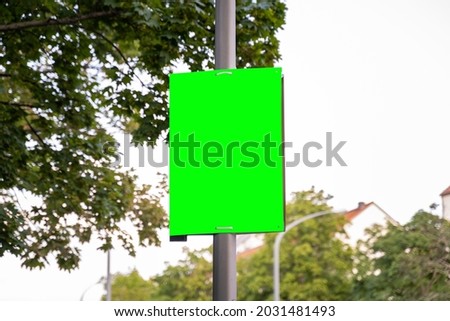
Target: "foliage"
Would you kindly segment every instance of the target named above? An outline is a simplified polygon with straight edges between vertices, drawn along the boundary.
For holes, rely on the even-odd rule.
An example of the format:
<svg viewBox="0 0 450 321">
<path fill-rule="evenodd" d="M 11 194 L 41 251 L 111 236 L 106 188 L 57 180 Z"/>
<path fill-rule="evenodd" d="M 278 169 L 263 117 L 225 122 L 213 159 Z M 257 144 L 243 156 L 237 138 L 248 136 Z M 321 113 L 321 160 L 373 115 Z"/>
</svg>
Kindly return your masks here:
<svg viewBox="0 0 450 321">
<path fill-rule="evenodd" d="M 114 275 L 111 286 L 111 297 L 112 301 L 147 301 L 152 300 L 155 294 L 156 289 L 156 285 L 150 280 L 144 280 L 137 270 L 135 269 L 128 274 L 121 274 L 119 273 Z M 101 300 L 105 300 L 105 296 L 103 296 Z"/>
<path fill-rule="evenodd" d="M 349 298 L 351 287 L 352 250 L 342 241 L 342 237 L 336 237 L 337 232 L 343 235 L 344 218 L 333 215 L 325 215 L 325 216 L 303 222 L 286 234 L 281 244 L 280 259 L 280 299 L 285 300 L 344 300 Z M 276 234 L 267 234 L 263 246 L 255 253 L 248 257 L 243 256 L 238 263 L 238 300 L 273 300 L 273 246 Z M 326 202 L 330 197 L 325 195 L 322 191 L 317 192 L 313 189 L 307 191 L 294 193 L 293 200 L 287 204 L 287 223 L 309 214 L 330 209 Z"/>
<path fill-rule="evenodd" d="M 211 253 L 210 249 L 189 251 L 185 248 L 185 258 L 181 260 L 175 265 L 168 265 L 164 271 L 159 275 L 152 277 L 148 280 L 144 280 L 137 270 L 133 270 L 130 274 L 116 274 L 113 279 L 112 284 L 112 301 L 150 301 L 154 300 L 175 301 L 202 301 L 211 300 L 212 294 L 212 268 L 210 259 Z"/>
<path fill-rule="evenodd" d="M 357 258 L 357 267 L 355 275 L 354 299 L 371 300 L 450 300 L 450 223 L 432 214 L 420 210 L 405 226 L 395 226 L 391 224 L 384 228 L 378 225 L 368 230 L 369 240 L 359 243 L 359 250 Z"/>
<path fill-rule="evenodd" d="M 304 222 L 288 233 L 282 241 L 281 262 L 281 299 L 286 300 L 337 300 L 348 299 L 350 295 L 351 283 L 352 251 L 335 235 L 342 232 L 343 218 L 330 215 Z M 152 294 L 151 300 L 190 300 L 194 301 L 211 300 L 212 296 L 212 279 L 211 248 L 198 251 L 189 251 L 185 249 L 186 257 L 175 265 L 169 266 L 160 275 L 151 278 L 151 284 L 156 285 L 157 290 L 149 289 Z M 238 255 L 238 300 L 271 300 L 273 291 L 272 287 L 273 277 L 272 246 L 275 235 L 267 234 L 265 240 L 265 245 L 257 250 L 252 256 Z M 329 198 L 322 191 L 316 192 L 312 189 L 307 191 L 295 193 L 293 200 L 287 204 L 287 217 L 289 222 L 299 217 L 316 212 L 331 209 L 326 203 Z M 113 298 L 116 286 L 113 282 Z M 133 292 L 131 285 L 127 292 Z"/>
<path fill-rule="evenodd" d="M 150 194 L 150 186 L 138 186 L 132 173 L 114 165 L 117 148 L 113 132 L 131 131 L 135 143 L 155 144 L 168 130 L 168 110 L 167 101 L 168 75 L 177 64 L 184 63 L 193 71 L 213 67 L 214 17 L 213 0 L 177 1 L 148 0 L 136 1 L 110 0 L 40 0 L 16 1 L 4 0 L 0 5 L 0 257 L 7 253 L 21 257 L 24 267 L 44 267 L 50 254 L 55 256 L 60 268 L 69 270 L 77 267 L 80 259 L 79 243 L 89 242 L 94 236 L 102 240 L 101 250 L 109 250 L 113 236 L 133 255 L 135 241 L 121 228 L 123 221 L 131 221 L 137 229 L 140 245 L 160 244 L 155 230 L 167 225 L 165 214 L 159 202 L 161 194 Z M 237 2 L 237 66 L 269 66 L 280 58 L 276 33 L 284 23 L 286 6 L 279 0 L 259 1 L 242 0 Z M 20 199 L 31 196 L 40 200 L 31 209 L 20 206 Z"/>
<path fill-rule="evenodd" d="M 204 301 L 211 300 L 212 296 L 212 267 L 210 258 L 211 254 L 211 249 L 189 251 L 185 248 L 186 258 L 182 260 L 175 266 L 167 266 L 163 273 L 153 279 L 158 285 L 157 297 L 159 300 L 172 301 Z"/>
</svg>

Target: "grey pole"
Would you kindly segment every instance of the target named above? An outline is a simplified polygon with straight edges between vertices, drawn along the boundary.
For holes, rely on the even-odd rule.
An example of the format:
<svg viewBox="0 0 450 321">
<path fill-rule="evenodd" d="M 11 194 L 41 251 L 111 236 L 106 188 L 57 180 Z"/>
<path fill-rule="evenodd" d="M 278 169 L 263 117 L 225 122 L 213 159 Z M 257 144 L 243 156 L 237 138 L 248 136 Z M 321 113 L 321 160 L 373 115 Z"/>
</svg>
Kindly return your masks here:
<svg viewBox="0 0 450 321">
<path fill-rule="evenodd" d="M 236 8 L 235 0 L 216 0 L 215 17 L 215 69 L 236 68 Z"/>
<path fill-rule="evenodd" d="M 111 263 L 110 250 L 108 250 L 107 253 L 107 267 L 106 286 L 106 301 L 111 301 L 111 293 L 112 289 L 110 267 Z"/>
<path fill-rule="evenodd" d="M 281 241 L 287 232 L 296 226 L 310 219 L 329 214 L 341 214 L 345 211 L 333 212 L 328 210 L 326 211 L 322 211 L 315 213 L 307 215 L 298 219 L 287 225 L 285 231 L 277 234 L 274 244 L 273 257 L 273 281 L 274 301 L 280 301 L 280 247 Z"/>
<path fill-rule="evenodd" d="M 236 300 L 237 296 L 236 265 L 236 235 L 232 234 L 215 234 L 213 241 L 213 301 L 231 301 Z M 236 63 L 236 4 L 235 0 L 216 0 L 215 15 L 215 69 L 221 69 L 236 68 Z"/>
<path fill-rule="evenodd" d="M 89 286 L 89 287 L 84 290 L 80 298 L 80 301 L 84 301 L 85 294 L 92 288 L 97 285 L 100 284 L 104 283 L 105 280 L 104 277 L 101 277 L 96 283 Z"/>
</svg>

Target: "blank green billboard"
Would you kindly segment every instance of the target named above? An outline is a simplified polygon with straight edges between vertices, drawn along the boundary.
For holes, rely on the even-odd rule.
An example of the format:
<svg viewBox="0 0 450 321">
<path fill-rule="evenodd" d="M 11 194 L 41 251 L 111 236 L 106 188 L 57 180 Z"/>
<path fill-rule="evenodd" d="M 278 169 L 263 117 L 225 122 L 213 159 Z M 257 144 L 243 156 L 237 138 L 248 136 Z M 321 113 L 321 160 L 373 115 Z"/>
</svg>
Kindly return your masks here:
<svg viewBox="0 0 450 321">
<path fill-rule="evenodd" d="M 170 80 L 169 191 L 170 201 L 169 218 L 170 236 L 203 234 L 280 232 L 284 230 L 284 170 L 283 147 L 282 72 L 281 68 L 257 68 L 253 69 L 237 69 L 171 74 Z"/>
</svg>

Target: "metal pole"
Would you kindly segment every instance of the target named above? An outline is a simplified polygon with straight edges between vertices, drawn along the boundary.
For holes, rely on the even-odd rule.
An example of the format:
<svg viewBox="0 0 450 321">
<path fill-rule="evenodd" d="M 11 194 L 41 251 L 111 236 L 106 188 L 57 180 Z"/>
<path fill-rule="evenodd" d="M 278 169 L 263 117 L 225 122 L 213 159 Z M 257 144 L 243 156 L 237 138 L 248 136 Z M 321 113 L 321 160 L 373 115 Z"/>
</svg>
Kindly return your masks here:
<svg viewBox="0 0 450 321">
<path fill-rule="evenodd" d="M 277 234 L 274 244 L 273 257 L 273 281 L 274 301 L 280 301 L 280 249 L 281 241 L 287 232 L 296 226 L 310 219 L 329 214 L 341 214 L 345 211 L 333 212 L 328 210 L 326 211 L 322 211 L 304 216 L 294 221 L 287 226 L 284 232 Z"/>
<path fill-rule="evenodd" d="M 96 283 L 91 285 L 83 291 L 83 292 L 80 298 L 80 301 L 84 301 L 85 294 L 92 288 L 97 285 L 103 283 L 105 279 L 103 278 L 105 277 L 101 277 Z"/>
<path fill-rule="evenodd" d="M 215 68 L 217 69 L 236 68 L 236 8 L 235 0 L 216 0 L 215 17 Z"/>
<path fill-rule="evenodd" d="M 111 261 L 110 254 L 110 250 L 108 250 L 107 253 L 107 267 L 106 286 L 106 301 L 111 301 L 112 297 L 112 291 L 111 276 L 110 269 Z"/>
<path fill-rule="evenodd" d="M 237 296 L 236 265 L 236 235 L 232 234 L 215 234 L 213 241 L 213 301 L 231 301 L 236 300 Z M 236 4 L 235 0 L 216 0 L 215 15 L 215 69 L 222 69 L 235 68 L 236 64 Z"/>
</svg>

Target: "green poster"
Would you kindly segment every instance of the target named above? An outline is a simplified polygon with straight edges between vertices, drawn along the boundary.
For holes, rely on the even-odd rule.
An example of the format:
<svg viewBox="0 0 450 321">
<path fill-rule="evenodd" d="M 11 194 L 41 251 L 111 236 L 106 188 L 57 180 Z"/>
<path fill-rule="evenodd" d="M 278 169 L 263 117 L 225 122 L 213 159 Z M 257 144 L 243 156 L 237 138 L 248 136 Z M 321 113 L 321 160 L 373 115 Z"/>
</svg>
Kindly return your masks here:
<svg viewBox="0 0 450 321">
<path fill-rule="evenodd" d="M 170 151 L 169 186 L 170 207 L 169 214 L 171 236 L 203 234 L 233 233 L 237 234 L 246 233 L 278 232 L 284 230 L 284 170 L 283 147 L 282 68 L 255 68 L 253 69 L 235 69 L 173 74 L 170 77 L 170 124 L 169 147 Z"/>
</svg>

